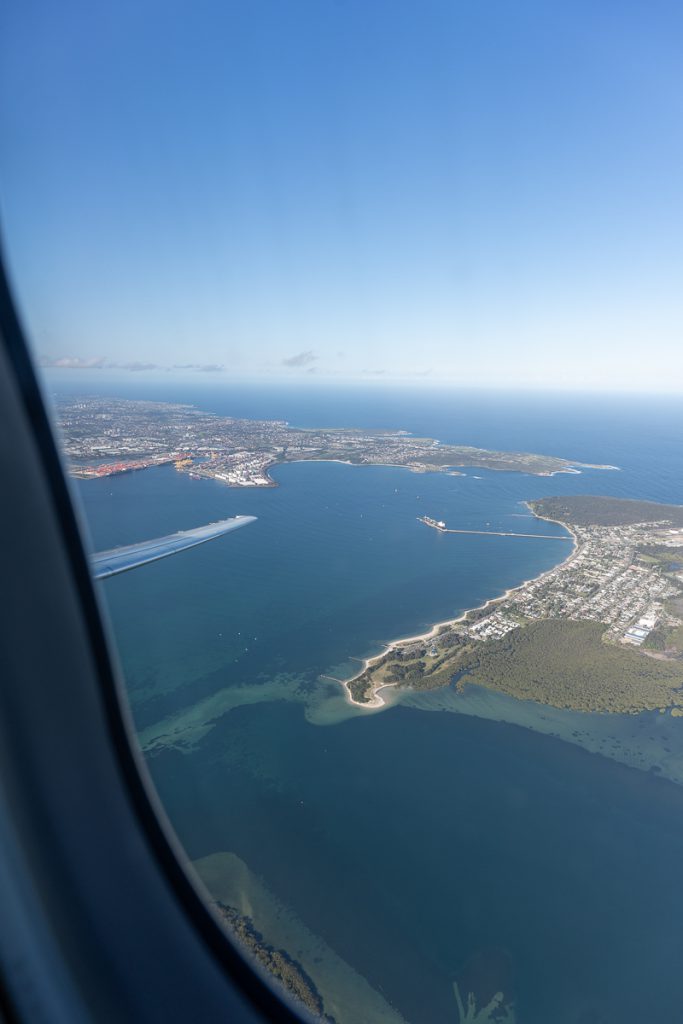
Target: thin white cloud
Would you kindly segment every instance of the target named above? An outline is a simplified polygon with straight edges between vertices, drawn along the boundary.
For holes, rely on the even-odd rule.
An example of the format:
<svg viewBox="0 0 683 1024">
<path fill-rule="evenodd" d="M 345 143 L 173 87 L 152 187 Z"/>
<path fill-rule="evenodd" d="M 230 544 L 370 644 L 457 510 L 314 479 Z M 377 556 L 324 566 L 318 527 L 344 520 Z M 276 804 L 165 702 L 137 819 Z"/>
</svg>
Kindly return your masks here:
<svg viewBox="0 0 683 1024">
<path fill-rule="evenodd" d="M 318 358 L 312 350 L 306 350 L 291 356 L 282 360 L 282 364 L 288 367 L 299 368 L 308 366 L 317 360 Z"/>
<path fill-rule="evenodd" d="M 223 372 L 226 368 L 224 364 L 212 363 L 199 364 L 195 363 L 189 363 L 185 364 L 174 364 L 172 369 L 181 370 L 194 370 L 200 372 L 214 373 L 215 372 Z"/>
<path fill-rule="evenodd" d="M 75 369 L 103 369 L 109 365 L 105 357 L 83 358 L 71 356 L 57 357 L 42 356 L 39 361 L 41 366 L 46 368 Z"/>
<path fill-rule="evenodd" d="M 108 363 L 106 368 L 111 369 L 121 369 L 133 372 L 147 371 L 164 368 L 157 364 L 149 362 L 133 361 L 132 362 L 122 363 Z"/>
<path fill-rule="evenodd" d="M 51 369 L 85 369 L 120 370 L 131 372 L 141 372 L 159 370 L 190 370 L 198 372 L 211 373 L 224 372 L 226 368 L 224 364 L 212 363 L 198 363 L 176 364 L 169 366 L 152 362 L 136 360 L 124 362 L 117 362 L 109 360 L 102 356 L 87 358 L 72 356 L 62 356 L 58 357 L 42 356 L 39 361 L 41 367 Z"/>
</svg>

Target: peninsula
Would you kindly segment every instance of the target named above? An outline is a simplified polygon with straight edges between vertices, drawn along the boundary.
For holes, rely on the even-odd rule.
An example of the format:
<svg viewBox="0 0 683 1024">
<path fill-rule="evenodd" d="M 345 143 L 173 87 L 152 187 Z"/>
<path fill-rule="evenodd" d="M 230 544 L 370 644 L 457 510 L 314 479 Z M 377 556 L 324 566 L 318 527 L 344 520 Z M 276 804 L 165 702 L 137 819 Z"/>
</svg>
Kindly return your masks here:
<svg viewBox="0 0 683 1024">
<path fill-rule="evenodd" d="M 382 690 L 386 687 L 434 688 L 455 681 L 458 689 L 473 683 L 523 699 L 576 710 L 631 713 L 656 709 L 683 716 L 683 507 L 589 495 L 545 499 L 527 504 L 536 517 L 562 524 L 575 540 L 569 558 L 552 570 L 451 621 L 435 625 L 429 633 L 390 644 L 384 653 L 366 661 L 360 674 L 344 682 L 350 700 L 367 708 L 383 705 Z"/>
<path fill-rule="evenodd" d="M 415 437 L 403 431 L 340 429 L 299 429 L 281 421 L 239 419 L 207 413 L 189 405 L 95 397 L 65 398 L 57 401 L 57 415 L 71 474 L 87 480 L 174 462 L 177 469 L 196 477 L 214 479 L 231 487 L 262 487 L 277 486 L 269 472 L 276 464 L 299 461 L 339 461 L 354 465 L 388 465 L 404 467 L 416 473 L 441 472 L 456 474 L 463 467 L 519 472 L 542 476 L 580 471 L 581 464 L 553 456 L 526 453 L 491 451 L 474 447 L 442 444 L 436 439 Z"/>
</svg>

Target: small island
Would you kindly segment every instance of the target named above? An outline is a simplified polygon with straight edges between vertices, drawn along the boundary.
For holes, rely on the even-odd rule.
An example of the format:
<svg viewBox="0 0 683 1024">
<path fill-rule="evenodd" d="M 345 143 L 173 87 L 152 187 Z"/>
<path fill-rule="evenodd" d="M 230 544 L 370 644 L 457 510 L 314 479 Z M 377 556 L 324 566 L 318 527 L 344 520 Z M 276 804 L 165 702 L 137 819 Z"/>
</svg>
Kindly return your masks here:
<svg viewBox="0 0 683 1024">
<path fill-rule="evenodd" d="M 437 439 L 415 437 L 405 432 L 332 428 L 306 429 L 295 428 L 283 421 L 263 421 L 226 417 L 203 412 L 190 405 L 94 397 L 66 398 L 59 400 L 57 410 L 63 445 L 72 476 L 90 480 L 174 462 L 177 470 L 198 478 L 213 479 L 231 487 L 277 487 L 269 471 L 278 464 L 305 461 L 337 461 L 352 465 L 401 466 L 416 473 L 443 472 L 458 475 L 458 469 L 469 467 L 498 471 L 514 471 L 540 476 L 579 472 L 582 464 L 553 456 L 529 453 L 492 451 L 469 446 L 441 444 Z"/>
<path fill-rule="evenodd" d="M 633 713 L 655 709 L 683 716 L 683 507 L 589 495 L 548 498 L 527 504 L 537 518 L 562 524 L 575 541 L 569 557 L 554 569 L 453 620 L 436 625 L 429 633 L 390 644 L 385 652 L 366 661 L 361 673 L 344 682 L 350 701 L 369 708 L 382 706 L 385 687 L 434 688 L 455 682 L 459 690 L 472 683 L 519 698 L 581 711 Z"/>
</svg>

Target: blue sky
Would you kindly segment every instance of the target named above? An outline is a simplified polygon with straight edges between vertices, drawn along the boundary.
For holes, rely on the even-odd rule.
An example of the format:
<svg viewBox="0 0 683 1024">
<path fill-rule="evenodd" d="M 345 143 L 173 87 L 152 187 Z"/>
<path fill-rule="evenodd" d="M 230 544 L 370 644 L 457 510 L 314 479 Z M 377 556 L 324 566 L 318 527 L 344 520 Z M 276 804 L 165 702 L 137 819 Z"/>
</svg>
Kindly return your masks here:
<svg viewBox="0 0 683 1024">
<path fill-rule="evenodd" d="M 86 3 L 16 2 L 5 5 L 0 28 L 0 186 L 5 242 L 18 295 L 37 352 L 45 363 L 102 366 L 102 372 L 285 378 L 402 380 L 467 385 L 683 390 L 683 8 L 677 3 L 600 2 L 311 0 Z"/>
</svg>

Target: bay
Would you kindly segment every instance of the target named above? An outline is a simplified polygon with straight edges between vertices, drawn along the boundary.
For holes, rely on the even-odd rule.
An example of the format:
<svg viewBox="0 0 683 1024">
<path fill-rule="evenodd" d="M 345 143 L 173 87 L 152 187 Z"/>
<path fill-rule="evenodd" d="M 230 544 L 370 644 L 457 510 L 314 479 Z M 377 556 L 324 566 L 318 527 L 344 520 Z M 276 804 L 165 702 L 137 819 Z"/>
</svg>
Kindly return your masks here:
<svg viewBox="0 0 683 1024">
<path fill-rule="evenodd" d="M 163 468 L 79 485 L 95 548 L 133 542 L 238 513 L 256 514 L 259 522 L 233 536 L 111 581 L 103 587 L 138 728 L 159 793 L 189 856 L 198 861 L 222 851 L 236 854 L 275 897 L 371 985 L 404 1020 L 427 1023 L 459 1020 L 452 985 L 473 958 L 491 986 L 505 974 L 506 994 L 514 993 L 517 1020 L 533 1024 L 676 1020 L 683 990 L 676 968 L 681 902 L 677 880 L 683 841 L 681 786 L 633 765 L 676 773 L 683 745 L 679 723 L 643 717 L 590 723 L 490 695 L 468 694 L 460 704 L 449 690 L 415 696 L 374 715 L 350 708 L 325 676 L 345 674 L 382 643 L 457 614 L 554 565 L 566 554 L 562 541 L 441 535 L 418 524 L 416 515 L 430 514 L 460 528 L 536 528 L 521 502 L 553 493 L 605 493 L 683 503 L 682 416 L 676 405 L 647 398 L 546 397 L 366 391 L 223 389 L 185 390 L 183 399 L 224 414 L 284 418 L 298 425 L 383 426 L 491 448 L 535 450 L 591 462 L 617 463 L 621 470 L 544 478 L 470 470 L 462 477 L 320 463 L 278 467 L 276 489 L 236 491 Z M 144 396 L 180 400 L 170 387 Z M 359 1020 L 357 1006 L 338 1019 Z M 673 762 L 661 765 L 664 742 Z"/>
</svg>

